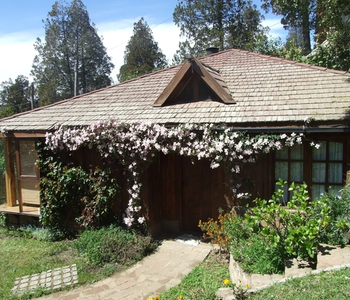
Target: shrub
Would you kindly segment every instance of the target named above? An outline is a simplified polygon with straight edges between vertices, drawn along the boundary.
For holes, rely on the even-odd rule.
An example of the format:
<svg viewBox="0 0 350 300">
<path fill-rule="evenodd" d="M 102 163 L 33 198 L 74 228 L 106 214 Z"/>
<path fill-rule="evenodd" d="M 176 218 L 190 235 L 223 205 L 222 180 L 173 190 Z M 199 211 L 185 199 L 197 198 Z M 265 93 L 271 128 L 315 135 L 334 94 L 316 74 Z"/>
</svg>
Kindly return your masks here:
<svg viewBox="0 0 350 300">
<path fill-rule="evenodd" d="M 7 233 L 9 236 L 20 237 L 31 239 L 35 239 L 37 240 L 51 242 L 63 240 L 67 238 L 72 238 L 72 236 L 66 231 L 61 231 L 56 229 L 40 227 L 41 226 L 32 225 L 28 224 L 30 225 L 19 226 L 21 227 L 16 227 L 12 226 Z"/>
<path fill-rule="evenodd" d="M 210 238 L 212 243 L 219 245 L 223 250 L 228 250 L 232 247 L 236 247 L 240 242 L 248 237 L 249 233 L 246 227 L 244 226 L 243 219 L 239 216 L 233 211 L 228 212 L 230 213 L 223 214 L 219 214 L 218 220 L 210 219 L 209 221 L 205 222 L 200 221 L 198 227 L 204 232 L 203 237 L 206 238 Z"/>
<path fill-rule="evenodd" d="M 0 213 L 0 228 L 7 228 L 8 224 L 8 215 L 5 213 Z"/>
<path fill-rule="evenodd" d="M 50 162 L 47 167 L 50 171 L 40 180 L 41 213 L 40 220 L 44 226 L 54 229 L 62 230 L 67 227 L 67 223 L 72 222 L 74 220 L 83 227 L 96 229 L 107 223 L 112 201 L 118 190 L 118 186 L 116 182 L 112 177 L 109 170 L 103 170 L 96 168 L 87 172 L 80 167 L 66 166 L 59 162 Z"/>
<path fill-rule="evenodd" d="M 252 234 L 245 240 L 241 240 L 237 247 L 231 247 L 230 251 L 234 259 L 239 262 L 243 270 L 248 273 L 261 274 L 279 274 L 284 273 L 284 268 L 285 266 L 282 249 L 278 246 L 272 246 L 267 239 L 263 236 L 259 234 Z"/>
<path fill-rule="evenodd" d="M 82 233 L 75 243 L 75 247 L 81 255 L 85 255 L 90 263 L 94 265 L 102 266 L 108 263 L 116 263 L 124 265 L 128 265 L 138 261 L 152 252 L 156 247 L 156 245 L 149 236 L 145 236 L 140 234 L 135 231 L 127 230 L 121 227 L 110 225 L 112 226 L 102 228 L 98 230 L 87 230 Z"/>
<path fill-rule="evenodd" d="M 283 198 L 285 181 L 281 180 L 277 184 L 281 186 L 272 196 L 270 200 L 266 200 L 258 199 L 254 200 L 256 206 L 250 209 L 250 213 L 246 214 L 246 219 L 255 231 L 260 233 L 268 239 L 272 246 L 278 246 L 283 253 L 284 258 L 293 257 L 314 258 L 318 248 L 321 238 L 321 234 L 329 222 L 329 207 L 325 199 L 314 201 L 309 201 L 306 183 L 298 186 L 292 183 L 289 190 L 293 195 L 286 208 L 281 205 Z"/>
<path fill-rule="evenodd" d="M 326 194 L 322 197 L 328 204 L 330 208 L 329 215 L 330 215 L 329 224 L 321 233 L 321 242 L 334 245 L 341 245 L 343 246 L 349 243 L 350 219 L 350 183 L 341 191 L 341 196 L 337 196 L 333 190 Z"/>
<path fill-rule="evenodd" d="M 242 217 L 238 216 L 233 210 L 228 213 L 219 215 L 218 220 L 214 221 L 212 218 L 207 222 L 201 222 L 200 220 L 199 226 L 204 233 L 204 237 L 209 237 L 212 243 L 217 244 L 223 249 L 229 251 L 232 255 L 234 259 L 240 263 L 243 270 L 249 273 L 258 273 L 263 274 L 282 273 L 284 270 L 284 260 L 280 248 L 276 246 L 271 246 L 267 239 L 257 233 L 253 233 L 251 229 Z"/>
</svg>

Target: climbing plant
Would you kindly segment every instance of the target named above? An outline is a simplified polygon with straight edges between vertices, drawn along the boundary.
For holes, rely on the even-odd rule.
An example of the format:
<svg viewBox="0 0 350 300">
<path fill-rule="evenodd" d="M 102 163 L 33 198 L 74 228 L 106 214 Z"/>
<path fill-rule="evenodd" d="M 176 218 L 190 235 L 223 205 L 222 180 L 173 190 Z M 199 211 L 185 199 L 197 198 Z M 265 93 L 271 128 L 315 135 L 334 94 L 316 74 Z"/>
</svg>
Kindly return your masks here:
<svg viewBox="0 0 350 300">
<path fill-rule="evenodd" d="M 240 173 L 243 164 L 255 162 L 259 154 L 264 153 L 303 143 L 304 137 L 303 133 L 297 134 L 293 133 L 289 135 L 285 134 L 269 135 L 263 134 L 251 136 L 247 133 L 235 131 L 229 128 L 218 128 L 211 124 L 183 124 L 170 128 L 156 123 L 146 122 L 122 122 L 112 118 L 96 122 L 87 127 L 80 127 L 70 128 L 60 127 L 55 131 L 46 134 L 46 146 L 53 151 L 65 149 L 69 152 L 77 151 L 81 146 L 97 150 L 102 158 L 113 158 L 124 166 L 128 185 L 129 201 L 125 212 L 124 223 L 128 226 L 143 224 L 145 220 L 141 213 L 141 202 L 140 196 L 141 184 L 140 175 L 146 166 L 160 153 L 166 154 L 173 153 L 197 159 L 209 159 L 211 169 L 218 168 L 222 163 L 233 176 Z M 240 183 L 231 186 L 236 198 L 247 196 L 247 191 L 243 191 Z M 312 146 L 319 147 L 317 143 Z"/>
</svg>

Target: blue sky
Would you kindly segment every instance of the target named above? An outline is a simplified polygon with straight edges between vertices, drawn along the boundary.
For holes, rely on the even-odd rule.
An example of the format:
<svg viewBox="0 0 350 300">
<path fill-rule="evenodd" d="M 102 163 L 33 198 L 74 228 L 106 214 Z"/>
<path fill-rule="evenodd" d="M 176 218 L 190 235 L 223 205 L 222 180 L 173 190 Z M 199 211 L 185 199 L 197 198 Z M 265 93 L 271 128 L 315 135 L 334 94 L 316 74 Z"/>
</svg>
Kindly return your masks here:
<svg viewBox="0 0 350 300">
<path fill-rule="evenodd" d="M 173 24 L 172 15 L 178 0 L 155 0 L 151 1 L 143 0 L 83 0 L 91 20 L 96 26 L 109 55 L 115 65 L 112 75 L 114 82 L 122 64 L 125 47 L 132 33 L 133 23 L 138 21 L 143 16 L 152 30 L 154 39 L 170 62 L 174 53 L 178 48 L 180 30 Z M 10 78 L 14 79 L 19 75 L 29 76 L 33 59 L 36 53 L 33 46 L 37 37 L 44 38 L 45 33 L 42 20 L 46 19 L 47 15 L 55 1 L 51 0 L 0 0 L 0 83 Z M 269 14 L 265 16 L 263 25 L 271 27 L 270 35 L 284 37 L 286 33 L 280 24 L 277 16 Z M 260 7 L 260 0 L 253 1 Z"/>
</svg>

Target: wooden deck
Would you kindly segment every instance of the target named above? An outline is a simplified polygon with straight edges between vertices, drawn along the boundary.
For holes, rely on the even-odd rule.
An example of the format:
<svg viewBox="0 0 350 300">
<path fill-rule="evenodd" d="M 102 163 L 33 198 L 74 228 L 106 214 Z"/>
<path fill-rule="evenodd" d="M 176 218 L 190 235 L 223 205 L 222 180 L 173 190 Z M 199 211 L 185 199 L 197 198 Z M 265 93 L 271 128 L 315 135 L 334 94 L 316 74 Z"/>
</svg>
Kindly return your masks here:
<svg viewBox="0 0 350 300">
<path fill-rule="evenodd" d="M 0 207 L 0 212 L 2 212 L 10 214 L 33 216 L 39 217 L 40 215 L 40 207 L 38 206 L 33 206 L 23 205 L 23 210 L 21 213 L 18 205 L 16 206 L 10 207 L 5 204 L 1 204 Z"/>
</svg>

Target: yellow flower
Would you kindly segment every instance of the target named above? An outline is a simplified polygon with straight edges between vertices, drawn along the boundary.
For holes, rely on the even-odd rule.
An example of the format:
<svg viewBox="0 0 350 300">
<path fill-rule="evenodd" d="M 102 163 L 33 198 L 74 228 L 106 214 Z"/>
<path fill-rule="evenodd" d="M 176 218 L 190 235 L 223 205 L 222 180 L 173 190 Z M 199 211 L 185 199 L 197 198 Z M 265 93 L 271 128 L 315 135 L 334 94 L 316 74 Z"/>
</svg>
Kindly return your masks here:
<svg viewBox="0 0 350 300">
<path fill-rule="evenodd" d="M 180 295 L 179 298 L 179 300 L 184 300 L 184 299 L 182 295 Z"/>
<path fill-rule="evenodd" d="M 251 288 L 250 287 L 250 285 L 248 284 L 246 284 L 247 289 Z"/>
<path fill-rule="evenodd" d="M 155 297 L 154 300 L 159 300 L 160 298 L 160 296 L 159 295 Z"/>
<path fill-rule="evenodd" d="M 151 300 L 153 299 L 149 297 L 145 300 Z"/>
<path fill-rule="evenodd" d="M 238 279 L 239 283 L 241 283 L 241 279 Z"/>
<path fill-rule="evenodd" d="M 227 278 L 222 282 L 226 285 L 230 284 L 230 282 Z"/>
</svg>

